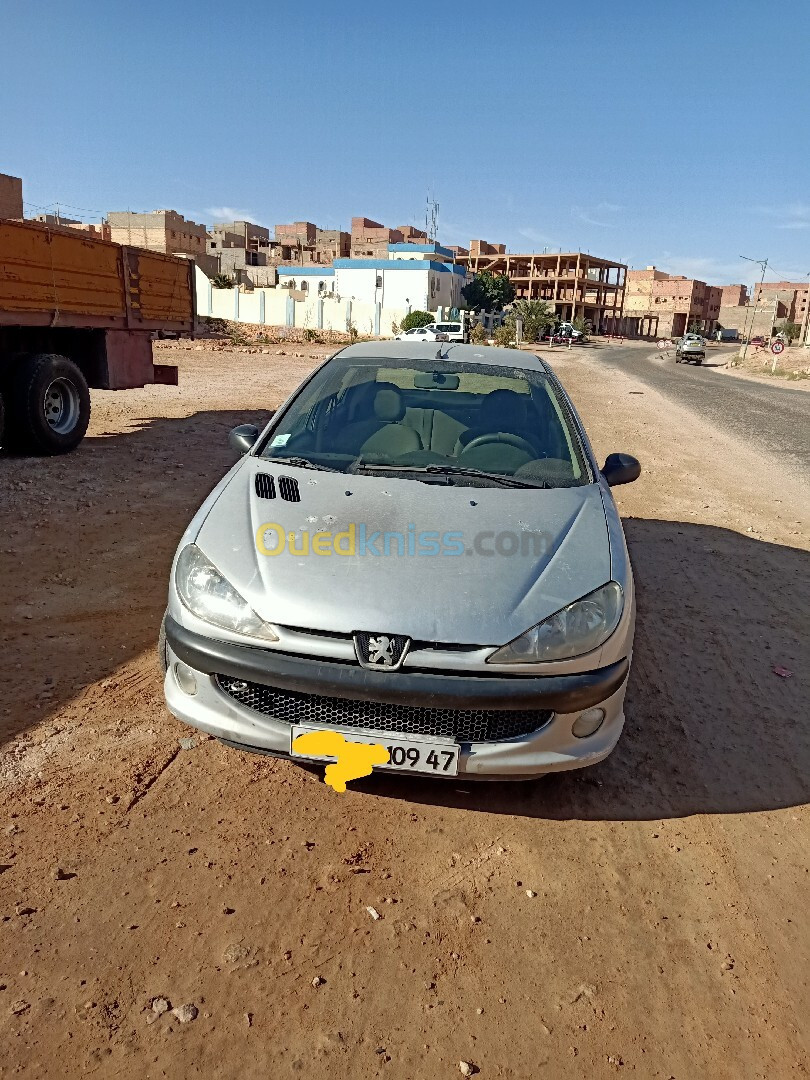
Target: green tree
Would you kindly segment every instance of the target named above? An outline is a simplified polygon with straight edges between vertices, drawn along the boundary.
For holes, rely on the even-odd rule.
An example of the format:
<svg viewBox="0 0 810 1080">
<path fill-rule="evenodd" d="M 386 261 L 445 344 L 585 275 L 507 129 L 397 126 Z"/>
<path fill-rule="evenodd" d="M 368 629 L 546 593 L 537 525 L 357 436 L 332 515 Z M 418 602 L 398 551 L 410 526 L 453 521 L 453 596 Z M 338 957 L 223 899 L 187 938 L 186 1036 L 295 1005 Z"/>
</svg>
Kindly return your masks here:
<svg viewBox="0 0 810 1080">
<path fill-rule="evenodd" d="M 212 287 L 218 289 L 231 289 L 234 285 L 234 279 L 229 276 L 230 275 L 220 273 L 215 275 L 211 280 Z"/>
<path fill-rule="evenodd" d="M 515 331 L 517 318 L 521 319 L 523 324 L 522 335 L 523 340 L 532 343 L 540 341 L 543 333 L 547 331 L 556 324 L 557 318 L 555 313 L 545 301 L 521 299 L 513 303 L 509 316 L 506 321 L 513 336 Z"/>
<path fill-rule="evenodd" d="M 474 311 L 493 310 L 500 311 L 515 298 L 515 288 L 507 276 L 494 274 L 490 271 L 483 271 L 478 273 L 472 281 L 462 289 L 462 294 L 468 307 Z"/>
<path fill-rule="evenodd" d="M 401 331 L 404 332 L 416 328 L 427 326 L 435 321 L 435 314 L 429 312 L 418 310 L 414 310 L 405 316 L 401 324 Z"/>
<path fill-rule="evenodd" d="M 590 334 L 592 328 L 590 322 L 591 321 L 581 317 L 577 317 L 572 320 L 572 325 L 574 329 L 584 335 Z"/>
<path fill-rule="evenodd" d="M 782 325 L 781 332 L 789 342 L 792 342 L 800 337 L 801 329 L 799 324 L 785 320 Z"/>
</svg>

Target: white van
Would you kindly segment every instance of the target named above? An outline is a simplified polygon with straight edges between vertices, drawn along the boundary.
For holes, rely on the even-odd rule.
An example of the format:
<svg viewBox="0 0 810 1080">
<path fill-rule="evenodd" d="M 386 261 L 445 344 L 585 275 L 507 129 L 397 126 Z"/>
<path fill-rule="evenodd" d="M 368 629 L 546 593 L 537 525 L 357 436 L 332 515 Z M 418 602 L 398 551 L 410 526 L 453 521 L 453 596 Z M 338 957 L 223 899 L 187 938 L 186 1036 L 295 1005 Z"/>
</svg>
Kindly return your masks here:
<svg viewBox="0 0 810 1080">
<path fill-rule="evenodd" d="M 429 328 L 435 332 L 446 335 L 446 339 L 452 342 L 463 343 L 466 341 L 463 322 L 453 321 L 430 324 Z"/>
</svg>

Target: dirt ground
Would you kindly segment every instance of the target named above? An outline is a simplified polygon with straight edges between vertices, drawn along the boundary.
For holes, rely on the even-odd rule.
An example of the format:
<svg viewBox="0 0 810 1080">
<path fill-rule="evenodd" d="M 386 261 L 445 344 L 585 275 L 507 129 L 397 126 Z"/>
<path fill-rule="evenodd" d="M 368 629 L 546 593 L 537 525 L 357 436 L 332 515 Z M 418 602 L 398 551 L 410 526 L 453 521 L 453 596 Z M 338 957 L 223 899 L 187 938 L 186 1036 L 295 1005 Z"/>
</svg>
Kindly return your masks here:
<svg viewBox="0 0 810 1080">
<path fill-rule="evenodd" d="M 245 355 L 199 347 L 161 350 L 181 364 L 181 386 L 95 394 L 90 436 L 75 454 L 56 460 L 0 459 L 0 573 L 3 586 L 3 690 L 0 719 L 0 1076 L 187 1077 L 454 1077 L 467 1061 L 485 1078 L 629 1076 L 669 1080 L 807 1077 L 810 951 L 808 920 L 810 497 L 783 477 L 779 462 L 719 433 L 628 376 L 600 371 L 598 353 L 555 353 L 553 361 L 582 414 L 599 457 L 619 449 L 642 459 L 642 479 L 617 491 L 636 572 L 639 615 L 624 737 L 612 757 L 594 769 L 527 784 L 498 785 L 372 777 L 339 796 L 312 773 L 196 737 L 166 713 L 154 653 L 172 553 L 191 515 L 233 459 L 225 438 L 231 425 L 264 419 L 327 349 L 293 345 Z M 153 1010 L 155 998 L 198 1010 L 193 1021 Z"/>
</svg>

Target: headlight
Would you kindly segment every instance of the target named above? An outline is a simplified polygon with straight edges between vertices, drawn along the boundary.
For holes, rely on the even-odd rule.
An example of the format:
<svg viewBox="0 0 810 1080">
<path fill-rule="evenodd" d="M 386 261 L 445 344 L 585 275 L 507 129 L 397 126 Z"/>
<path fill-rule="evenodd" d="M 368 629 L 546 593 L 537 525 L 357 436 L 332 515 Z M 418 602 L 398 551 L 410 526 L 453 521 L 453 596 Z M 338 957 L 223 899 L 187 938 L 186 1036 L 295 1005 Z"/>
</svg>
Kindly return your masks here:
<svg viewBox="0 0 810 1080">
<path fill-rule="evenodd" d="M 562 609 L 503 647 L 488 658 L 488 662 L 502 664 L 533 663 L 571 658 L 591 652 L 605 642 L 618 625 L 623 609 L 623 593 L 619 584 L 611 581 L 587 596 Z"/>
<path fill-rule="evenodd" d="M 231 585 L 195 544 L 185 546 L 178 558 L 175 573 L 175 581 L 178 592 L 184 604 L 197 616 L 208 623 L 247 635 L 273 641 L 279 640 L 272 629 L 253 610 L 246 601 Z"/>
</svg>

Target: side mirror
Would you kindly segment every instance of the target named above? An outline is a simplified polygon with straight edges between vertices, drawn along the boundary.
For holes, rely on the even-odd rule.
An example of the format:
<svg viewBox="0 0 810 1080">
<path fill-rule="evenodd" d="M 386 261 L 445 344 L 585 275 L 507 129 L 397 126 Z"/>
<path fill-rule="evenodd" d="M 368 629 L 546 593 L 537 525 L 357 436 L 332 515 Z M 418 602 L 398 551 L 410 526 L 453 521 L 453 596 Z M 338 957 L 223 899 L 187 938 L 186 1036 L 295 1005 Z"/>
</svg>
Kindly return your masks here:
<svg viewBox="0 0 810 1080">
<path fill-rule="evenodd" d="M 229 446 L 238 453 L 242 455 L 250 451 L 256 442 L 260 434 L 259 430 L 256 426 L 248 424 L 244 424 L 236 427 L 230 431 L 228 438 Z"/>
<path fill-rule="evenodd" d="M 626 454 L 618 453 L 612 453 L 606 458 L 602 473 L 609 486 L 616 486 L 633 482 L 639 477 L 641 470 L 640 463 L 636 458 Z"/>
</svg>

